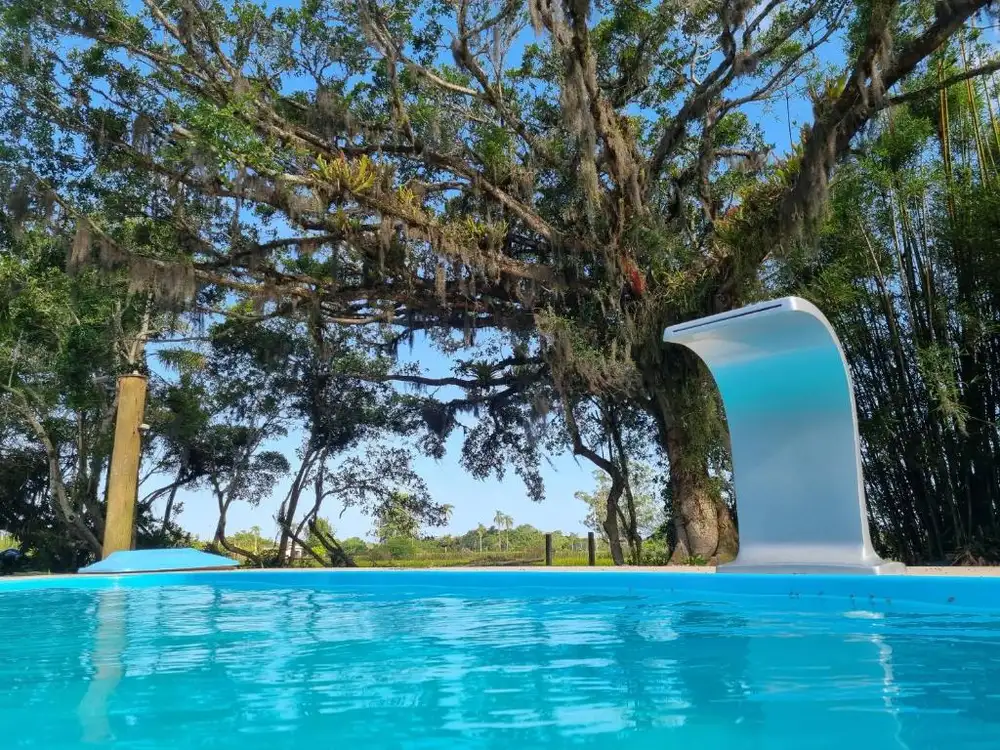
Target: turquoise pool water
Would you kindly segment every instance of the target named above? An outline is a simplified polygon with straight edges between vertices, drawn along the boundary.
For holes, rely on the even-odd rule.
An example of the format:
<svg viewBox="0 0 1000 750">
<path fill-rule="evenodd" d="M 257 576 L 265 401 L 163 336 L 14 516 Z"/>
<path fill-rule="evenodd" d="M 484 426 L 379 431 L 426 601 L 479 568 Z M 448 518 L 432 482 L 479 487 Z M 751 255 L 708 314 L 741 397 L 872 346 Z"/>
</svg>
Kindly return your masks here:
<svg viewBox="0 0 1000 750">
<path fill-rule="evenodd" d="M 333 748 L 689 748 L 831 748 L 835 749 L 1000 748 L 1000 582 L 982 580 L 668 575 L 650 573 L 362 572 L 190 574 L 0 582 L 0 714 L 5 747 L 236 748 Z"/>
</svg>

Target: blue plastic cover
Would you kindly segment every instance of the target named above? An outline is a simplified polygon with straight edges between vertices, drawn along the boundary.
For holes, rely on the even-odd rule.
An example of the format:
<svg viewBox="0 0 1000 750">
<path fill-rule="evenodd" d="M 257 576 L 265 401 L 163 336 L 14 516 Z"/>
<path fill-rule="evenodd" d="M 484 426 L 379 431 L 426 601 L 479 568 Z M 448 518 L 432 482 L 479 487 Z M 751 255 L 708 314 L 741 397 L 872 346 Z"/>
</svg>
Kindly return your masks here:
<svg viewBox="0 0 1000 750">
<path fill-rule="evenodd" d="M 237 567 L 239 563 L 229 558 L 189 548 L 170 548 L 123 551 L 114 552 L 105 559 L 80 569 L 78 573 L 127 573 L 216 569 Z"/>
</svg>

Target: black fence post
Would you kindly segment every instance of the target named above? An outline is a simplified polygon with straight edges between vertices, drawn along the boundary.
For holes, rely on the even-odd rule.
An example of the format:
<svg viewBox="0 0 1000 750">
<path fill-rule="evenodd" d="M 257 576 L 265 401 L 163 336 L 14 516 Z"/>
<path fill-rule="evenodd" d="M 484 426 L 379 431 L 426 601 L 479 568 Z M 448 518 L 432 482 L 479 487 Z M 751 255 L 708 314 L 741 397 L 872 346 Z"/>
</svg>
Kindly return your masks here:
<svg viewBox="0 0 1000 750">
<path fill-rule="evenodd" d="M 553 566 L 553 535 L 550 533 L 545 533 L 545 566 Z"/>
<path fill-rule="evenodd" d="M 588 566 L 596 566 L 596 546 L 595 533 L 591 531 L 592 532 L 588 532 L 588 538 L 587 542 L 588 548 Z"/>
</svg>

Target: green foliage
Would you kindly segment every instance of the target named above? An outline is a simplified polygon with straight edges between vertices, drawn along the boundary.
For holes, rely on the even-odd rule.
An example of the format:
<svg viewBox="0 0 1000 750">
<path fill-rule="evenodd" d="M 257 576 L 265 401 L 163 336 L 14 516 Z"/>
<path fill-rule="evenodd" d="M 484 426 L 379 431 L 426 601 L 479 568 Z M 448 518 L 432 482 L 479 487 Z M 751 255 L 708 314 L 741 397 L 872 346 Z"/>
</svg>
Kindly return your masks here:
<svg viewBox="0 0 1000 750">
<path fill-rule="evenodd" d="M 286 468 L 262 444 L 294 419 L 308 422 L 309 480 L 328 478 L 327 460 L 379 430 L 416 434 L 413 413 L 419 410 L 429 431 L 418 446 L 439 455 L 461 412 L 479 417 L 467 432 L 461 460 L 477 476 L 500 475 L 512 464 L 536 500 L 543 496 L 539 466 L 546 452 L 567 443 L 557 418 L 588 399 L 617 398 L 684 437 L 658 439 L 672 466 L 677 519 L 714 511 L 723 498 L 715 473 L 726 471 L 724 424 L 704 371 L 662 351 L 664 325 L 738 306 L 807 267 L 814 274 L 788 285 L 805 288 L 822 277 L 831 293 L 856 284 L 853 270 L 828 273 L 797 253 L 802 228 L 813 232 L 823 220 L 831 172 L 878 113 L 884 87 L 903 92 L 958 66 L 940 52 L 923 67 L 915 38 L 958 27 L 983 3 L 905 3 L 883 20 L 873 3 L 623 2 L 563 9 L 557 5 L 378 0 L 364 5 L 325 0 L 266 6 L 249 2 L 143 5 L 116 0 L 0 0 L 0 193 L 11 210 L 3 236 L 80 237 L 69 246 L 73 267 L 129 268 L 122 324 L 151 296 L 160 310 L 185 306 L 227 316 L 213 326 L 211 352 L 165 354 L 188 406 L 159 444 L 180 482 L 210 481 L 221 502 L 255 501 Z M 501 331 L 502 345 L 477 356 L 497 367 L 452 401 L 413 397 L 408 419 L 371 389 L 333 385 L 346 375 L 316 332 L 343 324 L 382 329 L 373 345 L 394 356 L 402 333 L 425 332 L 446 351 L 474 347 L 484 328 Z M 77 411 L 107 397 L 87 384 L 89 355 L 111 352 L 94 318 L 66 326 L 66 308 L 41 275 L 10 314 L 32 318 L 49 360 L 35 367 L 43 397 Z M 996 418 L 962 405 L 964 376 L 955 389 L 933 344 L 987 293 L 951 271 L 942 274 L 930 308 L 957 286 L 956 307 L 933 312 L 936 339 L 918 342 L 940 415 Z M 915 181 L 893 179 L 898 170 L 915 168 L 936 121 L 915 109 L 867 160 L 870 193 L 890 193 L 917 216 Z M 756 123 L 773 99 L 809 80 L 814 120 L 788 155 L 773 159 Z M 951 139 L 945 114 L 943 136 L 946 185 L 982 180 L 997 159 L 977 126 Z M 951 210 L 952 233 L 931 231 L 935 210 L 926 231 L 957 253 L 967 252 L 959 211 Z M 957 85 L 945 97 L 954 117 L 976 107 Z M 17 337 L 0 333 L 0 366 L 13 357 Z M 835 234 L 851 233 L 852 259 L 868 257 L 852 227 L 838 226 Z M 196 387 L 212 397 L 201 417 L 191 407 Z M 883 228 L 910 221 L 880 210 Z M 786 263 L 797 268 L 778 282 L 770 274 Z M 357 394 L 339 411 L 331 394 Z M 540 356 L 508 358 L 515 344 Z M 441 37 L 453 38 L 451 56 L 440 54 Z M 910 257 L 911 247 L 873 255 Z M 212 471 L 190 474 L 192 457 Z M 100 372 L 123 369 L 113 355 Z M 115 294 L 87 303 L 95 311 Z M 537 35 L 523 44 L 528 21 Z"/>
<path fill-rule="evenodd" d="M 259 526 L 255 526 L 250 529 L 236 532 L 230 536 L 230 540 L 234 545 L 251 552 L 255 555 L 259 555 L 269 549 L 274 547 L 273 540 L 264 539 L 261 535 L 261 530 Z"/>
<path fill-rule="evenodd" d="M 643 564 L 653 566 L 664 566 L 672 564 L 675 561 L 672 559 L 673 549 L 663 537 L 657 537 L 646 541 L 643 545 Z"/>
<path fill-rule="evenodd" d="M 393 559 L 404 559 L 412 556 L 415 551 L 416 547 L 415 541 L 412 537 L 400 535 L 395 535 L 384 540 L 384 544 Z"/>
<path fill-rule="evenodd" d="M 529 525 L 520 525 L 509 530 L 499 527 L 472 529 L 461 535 L 423 536 L 418 537 L 396 536 L 387 538 L 384 542 L 369 543 L 357 538 L 344 540 L 340 544 L 358 566 L 416 568 L 521 565 L 544 565 L 544 532 Z M 586 566 L 588 562 L 586 537 L 557 531 L 553 533 L 554 564 L 560 566 Z M 607 545 L 599 541 L 597 555 L 597 566 L 612 565 Z M 306 558 L 300 564 L 311 566 L 316 564 L 314 560 Z M 483 541 L 483 549 L 479 548 L 480 537 Z M 654 562 L 644 559 L 644 565 Z"/>
<path fill-rule="evenodd" d="M 664 523 L 664 509 L 657 478 L 654 469 L 647 464 L 636 462 L 629 465 L 629 474 L 636 510 L 638 532 L 645 538 L 650 536 Z M 588 509 L 584 525 L 606 540 L 606 534 L 603 523 L 607 513 L 607 499 L 611 484 L 611 480 L 605 472 L 597 470 L 592 473 L 597 486 L 592 492 L 578 491 L 574 493 L 575 499 L 584 502 Z"/>
<path fill-rule="evenodd" d="M 320 517 L 310 526 L 310 532 L 306 540 L 307 545 L 311 548 L 322 548 L 321 534 L 327 537 L 335 537 L 335 532 L 334 528 L 328 519 Z"/>
<path fill-rule="evenodd" d="M 98 555 L 103 527 L 103 479 L 110 459 L 117 376 L 145 365 L 133 357 L 142 347 L 145 326 L 149 323 L 144 300 L 131 294 L 121 274 L 98 274 L 95 269 L 71 276 L 64 269 L 66 250 L 58 238 L 29 225 L 14 231 L 8 222 L 0 234 L 0 446 L 4 458 L 0 492 L 0 527 L 17 535 L 33 566 L 48 570 L 72 570 Z M 139 541 L 145 543 L 160 530 L 151 528 L 145 507 L 140 510 Z M 161 530 L 170 537 L 173 528 Z"/>
<path fill-rule="evenodd" d="M 342 541 L 341 544 L 347 554 L 353 557 L 360 556 L 367 550 L 369 545 L 363 539 L 356 537 L 352 537 Z"/>
<path fill-rule="evenodd" d="M 395 540 L 401 542 L 411 540 L 415 537 L 420 527 L 420 521 L 414 509 L 414 498 L 404 493 L 394 492 L 385 504 L 380 508 L 376 517 L 376 534 L 380 542 L 384 543 Z"/>
<path fill-rule="evenodd" d="M 785 287 L 813 299 L 835 324 L 851 366 L 857 404 L 872 535 L 883 554 L 911 562 L 958 560 L 965 562 L 994 561 L 1000 532 L 996 483 L 985 478 L 995 474 L 1000 449 L 995 431 L 999 363 L 992 343 L 998 330 L 996 246 L 1000 239 L 995 160 L 982 161 L 983 133 L 992 133 L 993 115 L 981 104 L 978 113 L 955 99 L 966 87 L 961 83 L 942 97 L 933 94 L 908 106 L 891 109 L 859 147 L 859 162 L 842 171 L 834 191 L 829 218 L 816 246 L 807 247 L 781 264 Z M 913 89 L 933 83 L 940 71 L 932 70 Z M 1000 142 L 988 138 L 988 153 L 1000 153 Z"/>
<path fill-rule="evenodd" d="M 247 123 L 243 115 L 248 109 L 252 109 L 257 96 L 249 92 L 232 96 L 223 107 L 201 99 L 181 112 L 176 112 L 178 119 L 185 121 L 197 137 L 197 147 L 203 153 L 207 152 L 216 156 L 218 166 L 235 163 L 251 163 L 261 169 L 273 169 L 278 166 L 271 146 L 265 139 L 261 138 L 253 127 Z"/>
</svg>

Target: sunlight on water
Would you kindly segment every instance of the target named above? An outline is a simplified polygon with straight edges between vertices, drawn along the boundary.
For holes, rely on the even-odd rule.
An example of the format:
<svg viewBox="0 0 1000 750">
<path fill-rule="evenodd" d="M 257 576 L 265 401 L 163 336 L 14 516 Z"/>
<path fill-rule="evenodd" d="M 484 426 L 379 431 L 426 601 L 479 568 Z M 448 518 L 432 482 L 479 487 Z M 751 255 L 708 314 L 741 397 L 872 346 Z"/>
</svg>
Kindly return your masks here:
<svg viewBox="0 0 1000 750">
<path fill-rule="evenodd" d="M 879 612 L 782 599 L 695 599 L 691 594 L 594 592 L 557 595 L 539 589 L 408 593 L 359 585 L 353 591 L 294 588 L 183 586 L 95 591 L 50 590 L 0 592 L 0 720 L 7 747 L 240 748 L 518 748 L 575 746 L 645 748 L 954 748 L 997 748 L 1000 735 L 1000 618 L 994 615 L 917 608 Z"/>
</svg>

